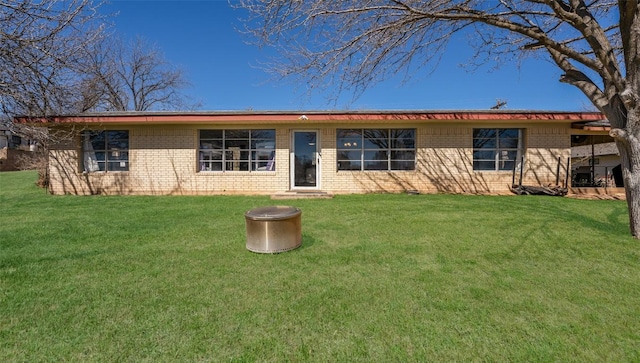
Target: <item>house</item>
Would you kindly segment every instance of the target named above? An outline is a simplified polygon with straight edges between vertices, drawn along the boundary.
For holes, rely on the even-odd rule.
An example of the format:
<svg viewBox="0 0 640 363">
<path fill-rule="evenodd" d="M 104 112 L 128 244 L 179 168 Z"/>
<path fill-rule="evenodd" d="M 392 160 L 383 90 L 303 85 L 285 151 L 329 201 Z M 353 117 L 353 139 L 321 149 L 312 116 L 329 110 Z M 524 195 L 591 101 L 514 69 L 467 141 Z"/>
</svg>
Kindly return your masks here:
<svg viewBox="0 0 640 363">
<path fill-rule="evenodd" d="M 3 125 L 0 125 L 0 172 L 7 171 L 15 171 L 23 168 L 28 167 L 29 161 L 33 159 L 35 148 L 35 144 L 28 140 L 19 136 L 7 127 Z"/>
<path fill-rule="evenodd" d="M 584 127 L 586 123 L 602 120 L 603 116 L 596 112 L 566 112 L 487 110 L 483 111 L 420 111 L 228 112 L 135 112 L 88 114 L 53 117 L 38 124 L 44 127 L 73 131 L 75 136 L 52 147 L 49 152 L 51 193 L 58 194 L 272 194 L 292 192 L 345 193 L 394 192 L 509 194 L 514 170 L 522 169 L 523 185 L 549 185 L 568 178 L 567 160 L 571 158 L 572 134 L 607 134 L 607 130 L 591 131 Z"/>
</svg>

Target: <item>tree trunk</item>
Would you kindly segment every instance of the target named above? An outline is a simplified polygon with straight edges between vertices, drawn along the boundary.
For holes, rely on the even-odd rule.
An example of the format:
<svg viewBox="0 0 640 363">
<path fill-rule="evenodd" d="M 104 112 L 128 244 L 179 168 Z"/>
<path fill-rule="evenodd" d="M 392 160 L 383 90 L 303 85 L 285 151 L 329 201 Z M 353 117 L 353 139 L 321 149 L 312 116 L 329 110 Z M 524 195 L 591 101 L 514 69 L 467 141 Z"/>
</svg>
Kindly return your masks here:
<svg viewBox="0 0 640 363">
<path fill-rule="evenodd" d="M 615 140 L 619 151 L 623 178 L 626 196 L 629 212 L 629 221 L 631 234 L 635 239 L 640 239 L 640 107 L 635 107 L 623 115 L 617 114 L 607 115 L 611 123 L 612 127 L 610 134 Z M 621 128 L 615 126 L 625 126 Z"/>
<path fill-rule="evenodd" d="M 631 233 L 635 238 L 640 239 L 640 146 L 631 144 L 631 148 L 630 152 L 624 149 L 620 149 L 620 153 L 622 164 L 622 171 L 625 190 L 629 213 L 629 220 Z"/>
</svg>

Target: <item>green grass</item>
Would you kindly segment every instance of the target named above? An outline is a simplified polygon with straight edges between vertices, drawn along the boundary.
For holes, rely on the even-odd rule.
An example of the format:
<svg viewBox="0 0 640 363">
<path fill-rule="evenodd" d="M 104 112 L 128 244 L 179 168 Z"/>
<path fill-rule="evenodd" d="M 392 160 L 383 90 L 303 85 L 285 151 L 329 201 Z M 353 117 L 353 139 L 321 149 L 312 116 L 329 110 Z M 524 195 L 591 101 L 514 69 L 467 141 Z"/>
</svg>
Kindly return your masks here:
<svg viewBox="0 0 640 363">
<path fill-rule="evenodd" d="M 338 196 L 331 200 L 283 201 L 302 209 L 303 245 L 297 250 L 275 255 L 254 254 L 246 250 L 244 213 L 252 208 L 276 203 L 265 197 L 212 196 L 204 197 L 162 196 L 52 196 L 34 186 L 36 175 L 30 172 L 0 173 L 0 361 L 244 361 L 352 361 L 375 362 L 406 361 L 536 361 L 615 362 L 640 361 L 640 244 L 629 236 L 626 203 L 618 201 L 588 201 L 549 197 L 429 195 L 366 195 Z"/>
</svg>

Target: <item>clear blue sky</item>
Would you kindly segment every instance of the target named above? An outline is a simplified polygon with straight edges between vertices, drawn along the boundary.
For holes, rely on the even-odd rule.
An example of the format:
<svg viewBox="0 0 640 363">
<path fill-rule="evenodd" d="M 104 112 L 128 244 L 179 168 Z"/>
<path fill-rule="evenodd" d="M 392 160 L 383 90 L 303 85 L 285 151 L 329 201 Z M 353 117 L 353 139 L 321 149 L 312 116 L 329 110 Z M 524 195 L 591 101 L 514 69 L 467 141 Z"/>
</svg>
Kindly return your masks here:
<svg viewBox="0 0 640 363">
<path fill-rule="evenodd" d="M 547 61 L 530 59 L 523 62 L 519 68 L 515 65 L 505 65 L 496 70 L 490 65 L 473 71 L 460 66 L 469 60 L 470 50 L 465 40 L 450 44 L 435 72 L 415 75 L 407 84 L 400 79 L 393 79 L 373 86 L 354 101 L 351 94 L 345 94 L 335 103 L 327 101 L 327 96 L 332 94 L 330 90 L 323 94 L 306 95 L 302 86 L 300 90 L 288 82 L 274 82 L 266 72 L 258 67 L 274 52 L 246 44 L 242 35 L 238 31 L 245 13 L 231 8 L 226 0 L 112 0 L 101 9 L 105 13 L 118 13 L 112 20 L 117 32 L 128 38 L 140 36 L 161 49 L 168 61 L 181 67 L 192 85 L 186 92 L 193 98 L 201 101 L 203 110 L 393 110 L 432 109 L 436 110 L 469 109 L 487 109 L 494 105 L 497 99 L 508 100 L 507 109 L 557 110 L 581 111 L 594 109 L 588 100 L 574 87 L 558 82 L 561 72 Z"/>
</svg>

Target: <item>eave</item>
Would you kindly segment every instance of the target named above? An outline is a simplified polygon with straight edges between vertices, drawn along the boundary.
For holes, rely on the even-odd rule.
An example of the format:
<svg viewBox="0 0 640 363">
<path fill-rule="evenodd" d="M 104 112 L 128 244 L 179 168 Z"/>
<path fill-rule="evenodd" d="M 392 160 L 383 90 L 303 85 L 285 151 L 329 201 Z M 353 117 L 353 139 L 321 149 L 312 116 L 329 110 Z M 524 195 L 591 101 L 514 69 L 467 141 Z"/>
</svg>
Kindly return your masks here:
<svg viewBox="0 0 640 363">
<path fill-rule="evenodd" d="M 247 124 L 315 124 L 349 122 L 422 122 L 437 121 L 441 122 L 454 121 L 511 121 L 570 122 L 574 125 L 585 122 L 603 120 L 603 115 L 597 112 L 580 112 L 489 110 L 469 111 L 431 111 L 417 110 L 406 111 L 399 111 L 235 111 L 187 112 L 137 112 L 95 113 L 54 116 L 46 118 L 16 118 L 15 122 L 46 126 L 70 124 L 120 124 L 140 125 L 163 124 L 228 124 L 232 123 Z"/>
<path fill-rule="evenodd" d="M 572 128 L 581 130 L 585 131 L 600 132 L 605 132 L 610 131 L 611 127 L 609 121 L 604 119 L 597 120 L 591 121 L 586 121 L 576 122 L 572 123 Z"/>
</svg>

